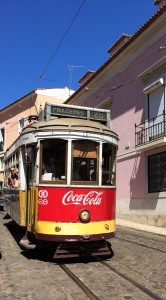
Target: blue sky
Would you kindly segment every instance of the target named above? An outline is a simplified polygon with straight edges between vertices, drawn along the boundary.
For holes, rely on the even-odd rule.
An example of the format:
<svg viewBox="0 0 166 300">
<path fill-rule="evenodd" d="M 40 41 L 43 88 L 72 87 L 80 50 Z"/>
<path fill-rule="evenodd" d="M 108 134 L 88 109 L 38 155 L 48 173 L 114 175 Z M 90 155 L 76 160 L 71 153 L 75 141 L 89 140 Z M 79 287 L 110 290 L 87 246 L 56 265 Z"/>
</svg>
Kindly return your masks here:
<svg viewBox="0 0 166 300">
<path fill-rule="evenodd" d="M 1 109 L 33 90 L 37 88 L 62 88 L 66 86 L 76 90 L 79 86 L 78 80 L 85 74 L 87 70 L 97 70 L 109 57 L 107 51 L 111 46 L 123 33 L 131 35 L 135 33 L 157 10 L 158 6 L 154 5 L 152 0 L 50 0 L 0 0 L 0 37 L 1 41 L 0 54 L 0 109 Z M 72 70 L 67 66 L 75 66 Z M 45 79 L 40 79 L 41 74 Z"/>
</svg>

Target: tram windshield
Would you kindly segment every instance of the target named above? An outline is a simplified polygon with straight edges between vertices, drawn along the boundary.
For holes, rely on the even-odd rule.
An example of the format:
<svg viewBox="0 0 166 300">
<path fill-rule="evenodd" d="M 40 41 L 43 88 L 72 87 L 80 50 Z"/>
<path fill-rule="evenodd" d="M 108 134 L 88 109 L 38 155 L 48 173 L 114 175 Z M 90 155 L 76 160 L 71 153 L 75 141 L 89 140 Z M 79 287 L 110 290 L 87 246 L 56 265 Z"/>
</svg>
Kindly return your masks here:
<svg viewBox="0 0 166 300">
<path fill-rule="evenodd" d="M 95 142 L 84 140 L 81 140 L 77 141 L 73 141 L 73 163 L 72 178 L 74 182 L 77 181 L 83 181 L 83 182 L 87 181 L 92 182 L 96 182 L 97 178 L 97 174 L 98 170 L 97 166 L 98 156 L 98 152 L 99 144 Z"/>
<path fill-rule="evenodd" d="M 116 147 L 108 143 L 104 143 L 101 145 L 97 142 L 89 140 L 74 140 L 68 145 L 68 140 L 58 139 L 54 139 L 50 140 L 46 140 L 41 142 L 41 153 L 40 170 L 41 178 L 40 182 L 52 183 L 53 184 L 61 184 L 88 185 L 115 185 L 115 169 L 116 151 Z M 100 165 L 100 171 L 98 170 Z"/>
<path fill-rule="evenodd" d="M 61 139 L 58 139 L 54 140 L 47 140 L 42 142 L 41 147 L 42 154 L 41 157 L 42 181 L 51 181 L 59 183 L 64 182 L 62 183 L 66 182 L 66 159 L 67 145 L 67 141 Z"/>
</svg>

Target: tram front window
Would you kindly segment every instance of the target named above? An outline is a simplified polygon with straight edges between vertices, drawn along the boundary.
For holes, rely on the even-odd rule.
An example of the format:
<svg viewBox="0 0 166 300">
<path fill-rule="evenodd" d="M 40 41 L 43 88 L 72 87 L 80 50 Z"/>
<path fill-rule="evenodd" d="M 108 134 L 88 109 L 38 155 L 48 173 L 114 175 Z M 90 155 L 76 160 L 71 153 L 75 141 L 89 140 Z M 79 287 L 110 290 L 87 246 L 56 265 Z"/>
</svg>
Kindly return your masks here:
<svg viewBox="0 0 166 300">
<path fill-rule="evenodd" d="M 97 172 L 98 148 L 98 143 L 90 141 L 84 140 L 81 140 L 77 141 L 73 141 L 73 162 L 72 177 L 72 181 L 75 183 L 85 182 L 88 184 L 97 184 L 97 177 L 98 179 Z"/>
<path fill-rule="evenodd" d="M 67 142 L 63 140 L 58 139 L 56 140 L 51 140 L 43 141 L 41 145 L 41 163 L 42 177 L 42 181 L 47 181 L 47 182 L 51 181 L 53 183 L 65 183 L 66 181 L 66 152 Z"/>
</svg>

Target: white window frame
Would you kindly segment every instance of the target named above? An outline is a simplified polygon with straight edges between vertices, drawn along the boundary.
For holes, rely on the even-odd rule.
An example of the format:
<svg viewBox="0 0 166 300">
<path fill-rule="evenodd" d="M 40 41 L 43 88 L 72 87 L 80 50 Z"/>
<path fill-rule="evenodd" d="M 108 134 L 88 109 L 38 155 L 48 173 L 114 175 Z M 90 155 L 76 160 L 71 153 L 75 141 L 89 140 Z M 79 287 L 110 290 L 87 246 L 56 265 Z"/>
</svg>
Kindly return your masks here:
<svg viewBox="0 0 166 300">
<path fill-rule="evenodd" d="M 19 119 L 18 124 L 18 128 L 19 134 L 20 134 L 25 126 L 25 118 L 23 117 Z M 23 127 L 21 123 L 23 122 Z"/>
<path fill-rule="evenodd" d="M 2 155 L 0 158 L 0 171 L 3 171 L 4 169 L 4 160 Z"/>
<path fill-rule="evenodd" d="M 6 128 L 2 127 L 0 129 L 0 144 L 2 141 L 3 145 L 4 146 L 5 136 L 5 129 Z M 1 152 L 3 152 L 4 151 L 4 147 L 3 149 L 2 151 L 0 151 Z M 2 131 L 3 129 L 3 133 L 2 135 Z"/>
</svg>

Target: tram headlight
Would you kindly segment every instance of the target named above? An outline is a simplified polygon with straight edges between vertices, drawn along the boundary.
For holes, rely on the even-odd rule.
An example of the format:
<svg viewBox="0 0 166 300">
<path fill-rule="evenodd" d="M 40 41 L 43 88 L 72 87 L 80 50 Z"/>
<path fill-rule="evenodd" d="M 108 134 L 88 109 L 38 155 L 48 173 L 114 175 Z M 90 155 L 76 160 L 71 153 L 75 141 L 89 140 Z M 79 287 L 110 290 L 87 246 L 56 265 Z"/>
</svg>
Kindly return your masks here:
<svg viewBox="0 0 166 300">
<path fill-rule="evenodd" d="M 80 221 L 86 223 L 90 221 L 90 212 L 87 210 L 82 210 L 79 215 L 79 217 Z"/>
</svg>

